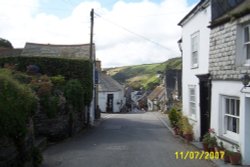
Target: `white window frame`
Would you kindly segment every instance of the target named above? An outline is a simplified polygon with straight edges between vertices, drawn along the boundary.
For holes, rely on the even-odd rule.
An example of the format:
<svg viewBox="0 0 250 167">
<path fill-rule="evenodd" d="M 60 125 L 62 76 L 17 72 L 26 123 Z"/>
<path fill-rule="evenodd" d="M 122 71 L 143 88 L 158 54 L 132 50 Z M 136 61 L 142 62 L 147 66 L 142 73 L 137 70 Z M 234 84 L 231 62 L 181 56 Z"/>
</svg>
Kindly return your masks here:
<svg viewBox="0 0 250 167">
<path fill-rule="evenodd" d="M 200 40 L 198 39 L 200 39 L 199 35 L 199 31 L 196 32 L 191 35 L 191 68 L 198 68 L 199 62 L 198 64 L 199 60 L 199 46 Z"/>
<path fill-rule="evenodd" d="M 238 97 L 222 95 L 221 98 L 222 96 L 221 110 L 222 108 L 222 120 L 223 120 L 221 125 L 222 132 L 221 136 L 222 135 L 227 138 L 236 141 L 240 140 L 239 139 L 240 131 L 240 98 Z M 229 119 L 229 117 L 232 123 L 232 119 L 234 119 L 238 120 L 238 122 L 236 121 L 237 126 L 236 128 L 236 132 L 232 131 L 234 130 L 229 130 L 233 128 L 228 127 Z M 234 101 L 234 105 L 232 105 L 232 101 Z M 228 101 L 228 107 L 227 104 L 227 99 Z M 235 113 L 239 113 L 239 114 L 235 114 Z M 239 105 L 236 105 L 237 104 Z M 232 124 L 231 125 L 232 127 Z"/>
<path fill-rule="evenodd" d="M 194 85 L 189 85 L 188 88 L 189 108 L 189 116 L 193 119 L 195 119 L 197 110 L 196 107 L 197 109 L 196 104 L 197 104 L 196 101 L 196 86 Z"/>
<path fill-rule="evenodd" d="M 246 28 L 249 28 L 248 30 L 250 31 L 250 22 L 246 23 L 243 23 L 238 25 L 237 27 L 236 44 L 236 64 L 239 66 L 250 66 L 250 59 L 247 58 L 247 45 L 250 45 L 250 41 L 246 41 L 245 36 L 245 32 Z"/>
<path fill-rule="evenodd" d="M 243 29 L 242 34 L 243 32 L 243 47 L 244 49 L 243 54 L 246 60 L 246 64 L 250 64 L 250 24 L 248 24 L 244 26 Z M 247 35 L 248 35 L 248 39 L 247 40 L 245 34 L 246 36 L 246 30 L 248 30 L 248 34 Z"/>
</svg>

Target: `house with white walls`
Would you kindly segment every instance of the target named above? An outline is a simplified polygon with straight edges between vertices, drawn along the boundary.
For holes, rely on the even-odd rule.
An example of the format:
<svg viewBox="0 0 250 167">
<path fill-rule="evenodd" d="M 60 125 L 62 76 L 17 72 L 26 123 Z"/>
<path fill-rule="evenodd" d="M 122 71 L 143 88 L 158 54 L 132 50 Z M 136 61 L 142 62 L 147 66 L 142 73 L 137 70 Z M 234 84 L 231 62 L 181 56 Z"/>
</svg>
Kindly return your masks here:
<svg viewBox="0 0 250 167">
<path fill-rule="evenodd" d="M 177 24 L 182 27 L 182 37 L 181 41 L 182 59 L 182 92 L 183 110 L 183 114 L 189 118 L 189 122 L 193 125 L 194 139 L 198 141 L 201 140 L 203 135 L 207 132 L 209 128 L 210 118 L 210 100 L 209 96 L 210 92 L 210 80 L 208 68 L 209 62 L 209 40 L 210 30 L 208 27 L 210 23 L 211 19 L 211 4 L 210 0 L 202 0 Z"/>
<path fill-rule="evenodd" d="M 225 0 L 212 0 L 212 19 L 210 27 L 211 28 L 210 45 L 209 71 L 211 75 L 212 92 L 211 109 L 211 126 L 215 131 L 220 141 L 223 141 L 225 147 L 230 150 L 232 145 L 238 145 L 242 156 L 242 165 L 250 165 L 250 96 L 249 78 L 250 72 L 250 0 L 239 0 L 235 1 Z"/>
<path fill-rule="evenodd" d="M 99 78 L 98 89 L 98 106 L 101 112 L 107 112 L 109 113 L 120 112 L 126 103 L 125 90 L 124 86 L 119 83 L 110 76 L 104 71 L 102 71 L 101 67 L 101 63 L 100 61 L 96 61 L 96 66 L 98 73 Z"/>
</svg>

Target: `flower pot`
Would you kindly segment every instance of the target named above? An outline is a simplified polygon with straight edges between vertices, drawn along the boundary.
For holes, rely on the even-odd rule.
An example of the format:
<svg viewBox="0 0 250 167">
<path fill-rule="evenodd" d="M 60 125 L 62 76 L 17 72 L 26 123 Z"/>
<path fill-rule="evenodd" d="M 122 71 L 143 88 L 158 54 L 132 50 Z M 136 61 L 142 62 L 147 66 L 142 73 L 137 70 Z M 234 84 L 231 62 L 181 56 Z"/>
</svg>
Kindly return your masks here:
<svg viewBox="0 0 250 167">
<path fill-rule="evenodd" d="M 210 147 L 209 150 L 209 152 L 215 152 L 215 147 Z"/>
<path fill-rule="evenodd" d="M 237 152 L 232 152 L 229 154 L 229 158 L 232 165 L 239 165 L 241 162 L 241 154 Z"/>
<path fill-rule="evenodd" d="M 224 156 L 224 161 L 225 163 L 229 163 L 230 161 L 229 155 L 225 153 Z"/>
<path fill-rule="evenodd" d="M 214 147 L 215 152 L 218 152 L 219 154 L 219 158 L 222 158 L 222 152 L 226 153 L 225 152 L 225 149 L 218 146 Z M 224 153 L 224 155 L 225 155 L 225 154 Z"/>
<path fill-rule="evenodd" d="M 175 135 L 178 135 L 179 133 L 179 128 L 178 127 L 174 127 L 173 130 Z"/>
<path fill-rule="evenodd" d="M 209 150 L 208 144 L 206 143 L 202 143 L 203 147 L 203 150 L 206 152 L 210 151 Z"/>
<path fill-rule="evenodd" d="M 184 134 L 184 137 L 188 143 L 192 141 L 193 139 L 193 134 Z"/>
</svg>

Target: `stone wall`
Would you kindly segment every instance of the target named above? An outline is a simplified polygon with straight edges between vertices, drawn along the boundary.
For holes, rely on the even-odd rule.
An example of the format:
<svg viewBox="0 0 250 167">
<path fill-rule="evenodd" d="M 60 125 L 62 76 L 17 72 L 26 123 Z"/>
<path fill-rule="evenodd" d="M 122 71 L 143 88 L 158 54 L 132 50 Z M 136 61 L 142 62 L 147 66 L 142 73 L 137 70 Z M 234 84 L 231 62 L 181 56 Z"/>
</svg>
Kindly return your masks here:
<svg viewBox="0 0 250 167">
<path fill-rule="evenodd" d="M 46 112 L 41 110 L 35 114 L 34 118 L 34 122 L 35 136 L 38 137 L 45 137 L 50 141 L 59 141 L 64 139 L 75 134 L 84 128 L 85 126 L 84 121 L 85 123 L 84 111 L 80 112 L 70 112 L 67 108 L 65 109 L 61 109 L 54 118 L 49 118 L 46 113 Z"/>
<path fill-rule="evenodd" d="M 238 64 L 236 63 L 237 59 L 236 59 L 238 55 L 237 54 L 236 48 L 237 44 L 237 27 L 241 24 L 245 22 L 250 21 L 250 14 L 236 20 L 233 20 L 224 24 L 211 29 L 210 40 L 210 46 L 209 67 L 209 71 L 212 77 L 212 79 L 217 80 L 239 80 L 242 76 L 242 74 L 247 72 L 250 73 L 250 71 L 249 67 L 244 67 L 244 64 Z"/>
<path fill-rule="evenodd" d="M 1 137 L 0 140 L 0 167 L 33 167 L 33 152 L 34 144 L 33 123 L 32 118 L 27 126 L 27 128 L 28 130 L 24 140 L 25 141 L 20 144 L 21 147 L 18 149 L 13 140 L 9 138 L 5 137 Z"/>
</svg>

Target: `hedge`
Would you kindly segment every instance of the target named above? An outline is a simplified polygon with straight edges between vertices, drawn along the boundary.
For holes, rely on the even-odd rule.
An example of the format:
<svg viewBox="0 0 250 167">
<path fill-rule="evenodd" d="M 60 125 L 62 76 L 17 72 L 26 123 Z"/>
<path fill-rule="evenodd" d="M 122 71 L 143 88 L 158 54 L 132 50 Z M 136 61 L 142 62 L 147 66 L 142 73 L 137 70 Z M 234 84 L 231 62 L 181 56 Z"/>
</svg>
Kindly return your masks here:
<svg viewBox="0 0 250 167">
<path fill-rule="evenodd" d="M 52 76 L 61 75 L 65 77 L 65 80 L 76 79 L 78 79 L 81 83 L 83 87 L 84 91 L 84 101 L 85 105 L 89 105 L 91 101 L 92 97 L 92 89 L 93 85 L 92 76 L 92 64 L 89 60 L 81 59 L 67 59 L 63 58 L 47 57 L 1 57 L 0 60 L 0 66 L 2 67 L 7 63 L 11 64 L 15 64 L 15 66 L 16 70 L 25 72 L 27 68 L 27 66 L 32 65 L 36 65 L 40 68 L 40 72 L 41 74 L 45 74 L 49 76 Z"/>
<path fill-rule="evenodd" d="M 34 114 L 36 109 L 37 109 L 37 97 L 27 85 L 22 84 L 16 80 L 12 78 L 12 75 L 10 75 L 10 71 L 6 70 L 0 70 L 0 137 L 3 136 L 11 137 L 12 139 L 16 139 L 20 137 L 24 137 L 26 133 L 26 125 L 29 118 Z"/>
</svg>

